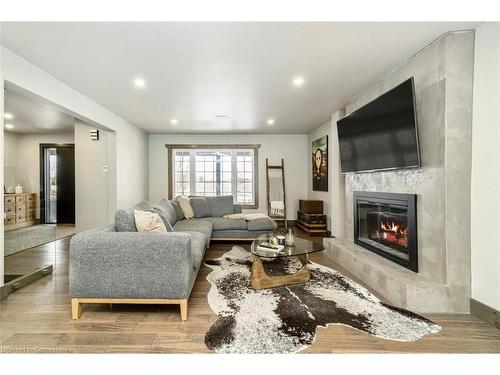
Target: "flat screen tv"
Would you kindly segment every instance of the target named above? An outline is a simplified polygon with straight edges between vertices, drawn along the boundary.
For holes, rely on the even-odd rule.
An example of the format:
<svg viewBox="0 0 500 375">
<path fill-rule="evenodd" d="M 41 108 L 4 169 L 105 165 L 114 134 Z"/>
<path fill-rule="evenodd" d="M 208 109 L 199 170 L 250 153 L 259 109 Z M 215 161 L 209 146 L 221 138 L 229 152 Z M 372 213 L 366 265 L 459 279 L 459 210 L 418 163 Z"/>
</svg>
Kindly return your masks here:
<svg viewBox="0 0 500 375">
<path fill-rule="evenodd" d="M 420 161 L 414 92 L 413 78 L 410 78 L 366 105 L 337 122 L 341 164 L 341 173 L 420 167 Z"/>
</svg>

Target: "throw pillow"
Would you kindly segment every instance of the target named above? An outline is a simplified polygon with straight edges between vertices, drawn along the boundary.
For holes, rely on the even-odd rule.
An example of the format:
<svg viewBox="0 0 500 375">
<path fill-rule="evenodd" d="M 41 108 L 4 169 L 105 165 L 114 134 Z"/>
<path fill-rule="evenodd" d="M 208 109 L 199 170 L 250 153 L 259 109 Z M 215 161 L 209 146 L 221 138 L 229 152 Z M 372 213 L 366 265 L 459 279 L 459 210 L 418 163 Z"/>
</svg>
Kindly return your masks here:
<svg viewBox="0 0 500 375">
<path fill-rule="evenodd" d="M 211 210 L 211 216 L 217 217 L 221 217 L 225 215 L 234 213 L 234 207 L 233 198 L 232 194 L 227 196 L 209 197 L 206 198 L 209 206 Z"/>
<path fill-rule="evenodd" d="M 164 223 L 160 217 L 158 213 L 148 211 L 144 211 L 134 210 L 134 215 L 136 227 L 138 232 L 165 232 L 167 231 Z"/>
<path fill-rule="evenodd" d="M 184 219 L 184 215 L 183 212 L 178 203 L 176 200 L 171 200 L 170 202 L 174 208 L 177 215 L 177 221 L 179 221 Z"/>
<path fill-rule="evenodd" d="M 212 211 L 210 208 L 206 198 L 204 197 L 190 197 L 190 203 L 192 207 L 194 215 L 195 218 L 199 218 L 213 216 L 211 215 Z"/>
<path fill-rule="evenodd" d="M 163 199 L 155 206 L 157 206 L 163 210 L 163 213 L 167 218 L 171 225 L 174 225 L 177 221 L 177 215 L 176 211 L 171 202 L 165 199 Z"/>
<path fill-rule="evenodd" d="M 164 207 L 159 205 L 153 205 L 153 208 L 151 212 L 159 214 L 159 215 L 163 222 L 168 232 L 173 232 L 174 230 L 169 217 Z"/>
<path fill-rule="evenodd" d="M 129 209 L 118 209 L 115 214 L 115 227 L 117 232 L 137 232 L 134 216 L 134 209 L 145 211 L 151 210 L 152 206 L 150 202 L 144 201 L 140 203 Z"/>
<path fill-rule="evenodd" d="M 192 207 L 190 203 L 190 199 L 187 197 L 183 196 L 179 196 L 178 198 L 177 196 L 177 203 L 178 201 L 180 207 L 183 212 L 184 216 L 186 219 L 190 219 L 194 217 L 194 213 Z"/>
<path fill-rule="evenodd" d="M 118 209 L 115 214 L 115 227 L 117 232 L 133 232 L 137 231 L 135 224 L 134 216 L 132 211 L 127 209 Z"/>
</svg>

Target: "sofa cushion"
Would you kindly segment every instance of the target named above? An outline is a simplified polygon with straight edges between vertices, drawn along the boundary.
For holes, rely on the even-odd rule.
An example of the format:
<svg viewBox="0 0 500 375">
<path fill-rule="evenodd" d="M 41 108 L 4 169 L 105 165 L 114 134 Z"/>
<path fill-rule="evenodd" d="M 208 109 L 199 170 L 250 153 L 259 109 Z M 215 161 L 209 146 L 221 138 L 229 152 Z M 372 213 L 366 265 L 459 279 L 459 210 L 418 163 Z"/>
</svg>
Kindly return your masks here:
<svg viewBox="0 0 500 375">
<path fill-rule="evenodd" d="M 137 230 L 135 223 L 134 214 L 134 209 L 146 211 L 152 210 L 152 206 L 150 202 L 144 201 L 129 209 L 118 209 L 115 214 L 115 226 L 117 232 L 136 232 Z"/>
<path fill-rule="evenodd" d="M 212 223 L 203 219 L 192 218 L 194 219 L 191 219 L 179 221 L 174 225 L 174 230 L 177 232 L 181 232 L 192 231 L 199 232 L 205 235 L 210 240 L 213 227 Z"/>
<path fill-rule="evenodd" d="M 193 259 L 193 269 L 196 271 L 200 266 L 203 260 L 204 255 L 207 243 L 207 239 L 203 233 L 192 231 L 186 231 L 191 237 L 191 251 Z"/>
<path fill-rule="evenodd" d="M 250 231 L 274 231 L 277 227 L 277 223 L 273 220 L 269 218 L 264 218 L 266 219 L 261 219 L 250 221 L 247 222 L 247 229 Z"/>
<path fill-rule="evenodd" d="M 168 215 L 166 211 L 163 206 L 157 205 L 153 205 L 153 207 L 152 212 L 157 213 L 160 217 L 164 224 L 168 232 L 173 232 L 174 230 L 172 225 L 168 217 L 166 216 Z"/>
<path fill-rule="evenodd" d="M 244 220 L 240 219 L 236 220 L 232 219 L 228 219 L 220 217 L 208 217 L 203 219 L 209 221 L 213 224 L 213 230 L 246 230 L 247 228 L 247 222 Z"/>
<path fill-rule="evenodd" d="M 134 210 L 134 214 L 135 224 L 138 232 L 167 232 L 167 230 L 163 220 L 162 220 L 157 212 Z"/>
<path fill-rule="evenodd" d="M 170 202 L 174 208 L 176 212 L 177 217 L 177 221 L 182 220 L 184 219 L 184 215 L 182 210 L 180 207 L 180 206 L 176 200 L 174 199 L 175 200 L 170 200 Z"/>
<path fill-rule="evenodd" d="M 176 198 L 176 199 L 182 211 L 184 216 L 186 219 L 190 219 L 194 217 L 194 213 L 190 202 L 190 198 L 180 196 Z"/>
<path fill-rule="evenodd" d="M 212 212 L 205 197 L 190 197 L 190 201 L 191 205 L 194 215 L 195 218 L 199 218 L 212 216 L 211 213 Z"/>
<path fill-rule="evenodd" d="M 234 213 L 234 209 L 233 196 L 231 195 L 227 195 L 229 196 L 207 197 L 205 197 L 211 210 L 211 215 L 209 216 L 216 217 L 221 217 L 225 215 Z"/>
<path fill-rule="evenodd" d="M 154 208 L 162 211 L 163 215 L 165 215 L 171 225 L 174 225 L 177 221 L 177 214 L 175 209 L 171 202 L 165 199 L 162 199 L 157 205 L 153 205 Z"/>
<path fill-rule="evenodd" d="M 256 239 L 261 235 L 268 234 L 273 232 L 272 230 L 262 231 L 235 230 L 220 230 L 212 232 L 212 238 L 215 239 L 239 238 L 246 239 Z"/>
</svg>

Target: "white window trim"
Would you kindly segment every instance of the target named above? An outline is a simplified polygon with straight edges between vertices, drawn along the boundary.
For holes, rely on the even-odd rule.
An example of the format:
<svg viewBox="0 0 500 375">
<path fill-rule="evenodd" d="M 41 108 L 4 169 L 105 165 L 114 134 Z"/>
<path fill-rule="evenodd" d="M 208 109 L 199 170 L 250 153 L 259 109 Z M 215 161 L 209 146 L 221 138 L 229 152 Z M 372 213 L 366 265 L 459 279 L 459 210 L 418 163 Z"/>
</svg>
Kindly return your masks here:
<svg viewBox="0 0 500 375">
<path fill-rule="evenodd" d="M 258 208 L 259 201 L 258 186 L 258 150 L 261 145 L 166 145 L 168 152 L 168 197 L 172 200 L 175 187 L 175 167 L 174 158 L 176 152 L 190 152 L 190 195 L 195 195 L 196 183 L 196 177 L 195 166 L 196 160 L 194 156 L 196 152 L 211 152 L 216 149 L 220 151 L 231 152 L 231 173 L 233 174 L 232 183 L 232 194 L 236 204 L 240 204 L 244 208 Z M 237 162 L 236 153 L 241 151 L 253 152 L 253 202 L 252 204 L 245 204 L 236 202 L 237 198 Z"/>
</svg>

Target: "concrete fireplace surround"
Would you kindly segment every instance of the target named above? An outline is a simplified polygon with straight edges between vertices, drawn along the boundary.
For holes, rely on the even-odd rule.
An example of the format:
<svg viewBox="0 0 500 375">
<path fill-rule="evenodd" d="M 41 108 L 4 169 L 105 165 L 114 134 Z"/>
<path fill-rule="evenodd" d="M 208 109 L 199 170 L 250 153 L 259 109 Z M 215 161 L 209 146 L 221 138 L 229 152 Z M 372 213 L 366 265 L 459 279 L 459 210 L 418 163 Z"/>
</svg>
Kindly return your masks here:
<svg viewBox="0 0 500 375">
<path fill-rule="evenodd" d="M 333 199 L 332 204 L 332 214 L 345 216 L 343 227 L 331 228 L 335 238 L 324 239 L 329 256 L 393 304 L 419 312 L 468 313 L 470 297 L 470 195 L 472 104 L 474 37 L 474 31 L 460 31 L 445 34 L 386 76 L 348 102 L 340 112 L 350 113 L 407 79 L 413 76 L 415 81 L 417 113 L 422 168 L 366 173 L 350 173 L 342 177 L 338 163 L 331 163 L 332 180 L 340 182 L 338 194 L 343 194 L 344 199 Z M 414 273 L 353 243 L 353 218 L 352 191 L 369 191 L 417 194 L 417 220 L 419 273 Z M 336 125 L 339 114 L 332 117 L 332 150 L 336 148 Z"/>
</svg>

